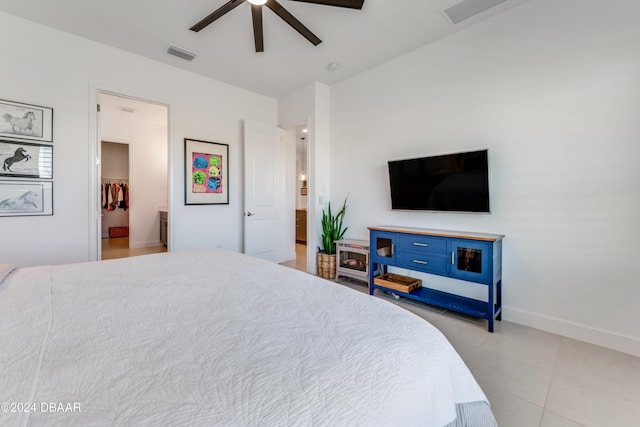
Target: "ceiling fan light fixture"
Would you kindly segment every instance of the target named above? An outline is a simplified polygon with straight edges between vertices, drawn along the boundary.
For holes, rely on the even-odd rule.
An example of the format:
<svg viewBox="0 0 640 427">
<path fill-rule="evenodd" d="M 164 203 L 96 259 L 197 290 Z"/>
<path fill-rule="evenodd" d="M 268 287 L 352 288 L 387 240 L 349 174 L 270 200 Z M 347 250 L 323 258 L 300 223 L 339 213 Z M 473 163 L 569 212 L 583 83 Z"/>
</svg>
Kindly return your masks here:
<svg viewBox="0 0 640 427">
<path fill-rule="evenodd" d="M 263 5 L 268 1 L 266 0 L 248 0 L 248 2 L 254 5 Z"/>
</svg>

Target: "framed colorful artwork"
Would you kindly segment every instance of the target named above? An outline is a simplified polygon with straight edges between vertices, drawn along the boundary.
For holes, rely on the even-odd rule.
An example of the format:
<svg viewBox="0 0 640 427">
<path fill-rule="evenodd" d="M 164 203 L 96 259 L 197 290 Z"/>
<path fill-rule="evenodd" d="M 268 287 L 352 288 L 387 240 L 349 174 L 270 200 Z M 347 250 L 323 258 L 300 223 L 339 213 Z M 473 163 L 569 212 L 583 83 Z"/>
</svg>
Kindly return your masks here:
<svg viewBox="0 0 640 427">
<path fill-rule="evenodd" d="M 4 100 L 0 100 L 0 137 L 11 139 L 31 140 L 35 141 L 52 143 L 53 139 L 53 108 L 39 106 Z"/>
<path fill-rule="evenodd" d="M 229 204 L 229 180 L 228 157 L 229 148 L 228 144 L 216 143 L 185 138 L 185 205 L 220 204 Z"/>
</svg>

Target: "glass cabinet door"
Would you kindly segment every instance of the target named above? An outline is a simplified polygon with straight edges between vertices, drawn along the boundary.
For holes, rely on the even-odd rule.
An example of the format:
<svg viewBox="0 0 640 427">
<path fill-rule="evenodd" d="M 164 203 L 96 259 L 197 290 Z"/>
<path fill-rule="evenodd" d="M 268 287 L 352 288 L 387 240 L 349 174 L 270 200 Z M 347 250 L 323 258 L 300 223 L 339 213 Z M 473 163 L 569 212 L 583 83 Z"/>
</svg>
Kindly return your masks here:
<svg viewBox="0 0 640 427">
<path fill-rule="evenodd" d="M 467 241 L 458 240 L 451 242 L 450 257 L 451 255 L 451 276 L 460 279 L 489 284 L 492 280 L 491 249 L 492 244 L 489 242 Z"/>
<path fill-rule="evenodd" d="M 459 246 L 457 249 L 455 269 L 464 271 L 481 274 L 482 272 L 482 255 L 483 251 L 481 249 L 464 247 Z"/>
<path fill-rule="evenodd" d="M 370 241 L 371 249 L 371 253 L 370 255 L 373 262 L 379 262 L 384 264 L 395 259 L 395 249 L 396 237 L 393 233 L 379 232 L 372 232 Z"/>
</svg>

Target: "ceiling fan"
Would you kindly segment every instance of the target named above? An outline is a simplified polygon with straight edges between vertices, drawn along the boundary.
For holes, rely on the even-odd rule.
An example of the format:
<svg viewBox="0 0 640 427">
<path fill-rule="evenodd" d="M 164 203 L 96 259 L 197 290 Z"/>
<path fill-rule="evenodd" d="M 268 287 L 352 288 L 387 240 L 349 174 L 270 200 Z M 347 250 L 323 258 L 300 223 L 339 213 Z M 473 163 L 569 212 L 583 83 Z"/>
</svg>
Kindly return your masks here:
<svg viewBox="0 0 640 427">
<path fill-rule="evenodd" d="M 265 5 L 313 44 L 317 45 L 321 43 L 320 39 L 290 13 L 279 3 L 275 0 L 247 0 L 251 5 L 255 48 L 256 52 L 264 52 L 262 20 L 262 6 Z M 246 1 L 244 0 L 231 0 L 219 8 L 190 28 L 193 32 L 198 32 L 206 27 L 216 20 Z M 303 2 L 331 6 L 355 9 L 361 9 L 365 0 L 292 0 Z"/>
</svg>

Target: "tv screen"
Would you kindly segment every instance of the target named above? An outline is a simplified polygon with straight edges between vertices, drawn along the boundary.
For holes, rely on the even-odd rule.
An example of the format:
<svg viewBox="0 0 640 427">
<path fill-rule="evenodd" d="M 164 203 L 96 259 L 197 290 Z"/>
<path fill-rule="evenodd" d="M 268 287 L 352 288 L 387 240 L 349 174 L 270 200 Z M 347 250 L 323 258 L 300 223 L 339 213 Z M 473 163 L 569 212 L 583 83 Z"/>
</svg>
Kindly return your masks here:
<svg viewBox="0 0 640 427">
<path fill-rule="evenodd" d="M 388 162 L 391 195 L 392 209 L 470 212 L 489 212 L 488 153 L 487 149 L 476 151 L 402 160 Z"/>
</svg>

